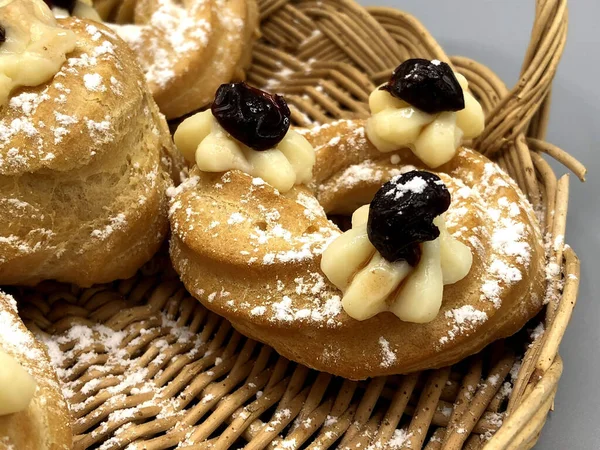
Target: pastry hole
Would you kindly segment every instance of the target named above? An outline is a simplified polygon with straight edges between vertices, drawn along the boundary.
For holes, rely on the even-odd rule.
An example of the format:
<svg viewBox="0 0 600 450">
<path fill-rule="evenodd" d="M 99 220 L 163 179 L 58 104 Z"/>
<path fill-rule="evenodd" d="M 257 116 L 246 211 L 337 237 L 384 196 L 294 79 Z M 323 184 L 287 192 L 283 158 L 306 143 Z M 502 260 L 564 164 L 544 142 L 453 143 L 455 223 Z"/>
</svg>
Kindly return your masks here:
<svg viewBox="0 0 600 450">
<path fill-rule="evenodd" d="M 256 227 L 262 231 L 266 231 L 267 229 L 267 223 L 263 221 L 258 221 L 260 222 L 255 222 L 255 227 Z"/>
<path fill-rule="evenodd" d="M 339 227 L 342 232 L 344 232 L 348 230 L 352 227 L 351 220 L 352 220 L 351 216 L 345 215 L 331 215 L 327 217 L 335 224 Z"/>
</svg>

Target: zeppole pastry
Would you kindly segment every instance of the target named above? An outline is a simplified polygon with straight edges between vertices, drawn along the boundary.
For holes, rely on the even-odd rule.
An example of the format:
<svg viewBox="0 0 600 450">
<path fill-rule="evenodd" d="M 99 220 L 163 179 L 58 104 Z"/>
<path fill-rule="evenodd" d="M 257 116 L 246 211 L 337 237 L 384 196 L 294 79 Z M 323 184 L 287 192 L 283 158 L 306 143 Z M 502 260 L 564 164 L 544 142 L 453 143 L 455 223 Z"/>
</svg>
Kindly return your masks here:
<svg viewBox="0 0 600 450">
<path fill-rule="evenodd" d="M 12 297 L 0 292 L 0 449 L 70 450 L 72 446 L 72 435 L 70 414 L 44 345 L 36 340 L 28 330 L 18 316 L 16 302 Z"/>
<path fill-rule="evenodd" d="M 35 284 L 43 280 L 54 279 L 84 286 L 129 277 L 154 254 L 161 244 L 168 229 L 166 190 L 172 185 L 170 172 L 175 172 L 174 149 L 166 122 L 159 112 L 137 66 L 129 63 L 133 57 L 126 45 L 109 29 L 100 24 L 72 18 L 57 21 L 42 0 L 12 0 L 0 3 L 0 21 L 4 37 L 0 45 L 0 284 Z"/>
<path fill-rule="evenodd" d="M 186 119 L 174 134 L 177 147 L 194 166 L 189 179 L 174 191 L 170 211 L 172 234 L 170 249 L 172 261 L 188 290 L 210 310 L 227 317 L 240 332 L 274 347 L 283 356 L 319 370 L 354 379 L 410 372 L 452 364 L 482 349 L 492 341 L 513 334 L 542 308 L 545 258 L 539 226 L 530 204 L 509 176 L 487 158 L 461 145 L 462 139 L 475 137 L 484 127 L 483 110 L 468 90 L 467 81 L 442 62 L 415 59 L 402 63 L 386 84 L 370 96 L 371 117 L 367 120 L 339 121 L 301 132 L 289 128 L 289 112 L 284 100 L 241 84 L 222 85 L 210 110 Z M 328 219 L 328 214 L 352 216 L 351 228 L 343 231 Z"/>
<path fill-rule="evenodd" d="M 252 47 L 258 35 L 258 7 L 255 0 L 209 0 L 205 1 L 143 0 L 132 1 L 112 0 L 95 0 L 94 5 L 100 15 L 134 50 L 152 92 L 161 110 L 169 119 L 179 117 L 205 106 L 211 102 L 215 91 L 220 84 L 245 77 L 245 72 L 251 61 Z M 84 4 L 71 0 L 73 14 L 89 13 Z"/>
</svg>

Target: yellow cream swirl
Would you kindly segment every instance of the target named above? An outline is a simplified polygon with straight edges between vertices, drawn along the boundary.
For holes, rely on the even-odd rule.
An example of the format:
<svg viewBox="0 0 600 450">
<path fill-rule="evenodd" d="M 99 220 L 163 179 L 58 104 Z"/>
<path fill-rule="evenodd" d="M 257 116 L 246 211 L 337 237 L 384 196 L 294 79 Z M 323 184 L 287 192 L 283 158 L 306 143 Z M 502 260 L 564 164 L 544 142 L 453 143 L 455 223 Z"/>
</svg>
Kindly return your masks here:
<svg viewBox="0 0 600 450">
<path fill-rule="evenodd" d="M 11 356 L 0 350 L 0 416 L 16 413 L 26 409 L 34 396 L 36 388 L 36 384 L 32 376 Z"/>
<path fill-rule="evenodd" d="M 220 126 L 210 110 L 206 110 L 191 117 L 182 122 L 174 135 L 174 140 L 178 149 L 189 162 L 195 162 L 200 170 L 206 172 L 223 172 L 236 169 L 244 172 L 254 177 L 259 177 L 284 194 L 297 184 L 305 184 L 311 181 L 313 167 L 315 163 L 315 152 L 311 144 L 301 135 L 294 130 L 289 129 L 282 141 L 274 148 L 263 151 L 257 151 L 250 148 L 235 139 Z"/>
<path fill-rule="evenodd" d="M 0 44 L 0 106 L 6 104 L 12 91 L 23 86 L 37 86 L 51 79 L 60 69 L 66 59 L 66 55 L 74 50 L 76 45 L 76 35 L 71 31 L 60 27 L 50 10 L 42 0 L 0 0 L 0 23 L 5 28 L 6 41 Z"/>
<path fill-rule="evenodd" d="M 477 136 L 483 131 L 485 122 L 482 107 L 468 90 L 468 83 L 465 77 L 458 73 L 454 73 L 463 90 L 465 108 L 457 112 L 442 112 L 438 114 L 428 114 L 380 89 L 376 89 L 370 94 L 369 101 L 371 116 L 367 121 L 366 132 L 369 139 L 380 152 L 391 152 L 406 147 L 410 148 L 421 161 L 431 168 L 437 167 L 451 160 L 454 156 L 463 139 L 471 139 Z"/>
<path fill-rule="evenodd" d="M 419 263 L 414 268 L 405 261 L 389 262 L 379 254 L 368 238 L 367 225 L 370 205 L 365 205 L 355 211 L 352 217 L 352 228 L 344 233 L 329 245 L 322 256 L 321 269 L 331 282 L 343 292 L 342 306 L 348 315 L 357 320 L 365 320 L 385 311 L 389 311 L 405 322 L 426 323 L 434 319 L 438 313 L 442 303 L 444 285 L 454 283 L 465 277 L 471 269 L 472 255 L 470 248 L 452 237 L 445 227 L 443 216 L 439 216 L 433 221 L 440 231 L 440 236 L 432 241 L 427 241 L 421 244 L 422 255 Z"/>
</svg>

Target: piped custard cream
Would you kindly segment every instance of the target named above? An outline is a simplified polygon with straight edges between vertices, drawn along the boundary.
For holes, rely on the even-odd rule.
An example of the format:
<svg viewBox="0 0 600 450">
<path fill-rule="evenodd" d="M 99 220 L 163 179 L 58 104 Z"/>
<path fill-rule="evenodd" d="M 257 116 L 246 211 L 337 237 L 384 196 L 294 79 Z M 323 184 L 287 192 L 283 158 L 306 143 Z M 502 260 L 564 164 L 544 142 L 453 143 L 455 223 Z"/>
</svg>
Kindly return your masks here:
<svg viewBox="0 0 600 450">
<path fill-rule="evenodd" d="M 60 27 L 50 10 L 42 0 L 0 0 L 0 25 L 5 29 L 5 41 L 0 44 L 0 106 L 6 104 L 12 91 L 23 86 L 37 86 L 51 79 L 60 69 L 66 59 L 66 55 L 74 50 L 76 45 L 76 35 L 71 31 Z"/>
<path fill-rule="evenodd" d="M 429 114 L 401 99 L 393 96 L 390 92 L 378 88 L 371 93 L 369 99 L 369 105 L 372 116 L 367 120 L 366 131 L 369 139 L 380 152 L 391 152 L 407 147 L 411 149 L 418 158 L 431 168 L 435 168 L 451 160 L 454 156 L 463 139 L 471 139 L 476 137 L 484 130 L 484 114 L 481 106 L 468 90 L 468 83 L 465 77 L 455 72 L 455 76 L 463 91 L 464 99 L 464 109 L 457 111 L 444 111 L 433 114 Z"/>
<path fill-rule="evenodd" d="M 443 216 L 436 217 L 433 222 L 440 230 L 439 238 L 421 243 L 421 258 L 415 267 L 410 266 L 408 262 L 403 260 L 392 262 L 385 259 L 376 249 L 370 241 L 367 231 L 367 225 L 369 214 L 369 205 L 365 205 L 355 211 L 352 217 L 352 227 L 329 245 L 322 256 L 321 269 L 331 282 L 343 292 L 342 306 L 348 315 L 357 320 L 365 320 L 385 311 L 389 311 L 405 322 L 425 323 L 434 319 L 438 313 L 442 303 L 444 285 L 456 283 L 467 275 L 472 265 L 472 256 L 470 248 L 453 238 L 446 229 Z"/>
<path fill-rule="evenodd" d="M 16 413 L 25 410 L 33 398 L 36 388 L 36 384 L 32 376 L 11 356 L 0 350 L 0 416 Z"/>
<path fill-rule="evenodd" d="M 311 144 L 301 135 L 290 128 L 281 141 L 273 148 L 261 151 L 254 150 L 234 138 L 222 128 L 209 109 L 197 114 L 185 120 L 178 128 L 174 136 L 176 146 L 186 159 L 191 162 L 195 162 L 200 170 L 206 172 L 223 172 L 236 169 L 255 177 L 259 177 L 283 193 L 289 191 L 294 185 L 309 183 L 312 177 L 312 170 L 315 163 L 315 153 Z"/>
</svg>

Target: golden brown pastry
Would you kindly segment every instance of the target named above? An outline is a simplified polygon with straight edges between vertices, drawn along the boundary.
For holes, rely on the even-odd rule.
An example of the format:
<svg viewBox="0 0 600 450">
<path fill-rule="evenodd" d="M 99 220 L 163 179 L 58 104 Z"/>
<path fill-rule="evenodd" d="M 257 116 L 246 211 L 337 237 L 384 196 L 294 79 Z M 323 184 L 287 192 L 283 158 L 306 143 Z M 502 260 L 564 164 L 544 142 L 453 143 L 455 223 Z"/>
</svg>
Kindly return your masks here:
<svg viewBox="0 0 600 450">
<path fill-rule="evenodd" d="M 17 305 L 12 297 L 0 292 L 0 449 L 71 450 L 72 443 L 71 417 L 44 345 L 37 341 L 27 329 L 17 314 Z"/>
<path fill-rule="evenodd" d="M 176 144 L 188 159 L 197 161 L 189 179 L 175 191 L 170 210 L 172 237 L 170 246 L 172 261 L 188 290 L 208 308 L 226 317 L 240 332 L 273 346 L 281 355 L 317 369 L 353 379 L 409 372 L 450 365 L 476 352 L 494 340 L 513 334 L 541 309 L 545 278 L 545 258 L 540 231 L 533 209 L 513 181 L 498 166 L 476 152 L 462 147 L 456 135 L 483 128 L 479 105 L 458 105 L 456 116 L 447 110 L 426 112 L 403 100 L 387 98 L 383 107 L 373 98 L 372 110 L 379 123 L 375 128 L 372 121 L 339 121 L 310 130 L 305 136 L 315 149 L 316 158 L 310 182 L 299 176 L 293 185 L 282 185 L 279 173 L 267 183 L 257 170 L 284 168 L 277 152 L 283 154 L 297 175 L 305 172 L 309 159 L 293 160 L 294 152 L 280 151 L 292 131 L 279 133 L 280 144 L 260 148 L 245 135 L 255 127 L 240 120 L 237 128 L 232 125 L 236 118 L 248 118 L 245 109 L 233 114 L 219 92 L 212 108 L 213 118 L 198 115 L 185 121 L 175 135 Z M 421 202 L 419 207 L 399 210 L 387 235 L 371 225 L 373 209 L 385 216 L 408 199 Z M 277 102 L 271 98 L 271 107 L 264 102 L 258 135 L 273 136 L 269 124 L 278 123 Z M 360 208 L 353 216 L 353 228 L 344 235 L 329 219 L 326 214 L 349 214 L 371 201 L 371 209 Z M 443 186 L 446 204 L 425 220 L 420 215 L 432 205 L 429 191 Z M 404 228 L 429 237 L 399 247 Z M 219 155 L 222 165 L 206 165 L 206 155 Z M 385 124 L 388 115 L 407 121 L 388 128 Z M 469 94 L 455 79 L 455 95 Z M 391 253 L 373 238 L 391 241 Z M 230 102 L 243 105 L 243 89 Z M 381 145 L 378 149 L 367 137 L 368 133 Z M 443 146 L 444 157 L 434 153 Z M 413 121 L 418 116 L 425 118 L 420 124 Z"/>
<path fill-rule="evenodd" d="M 255 0 L 220 0 L 176 2 L 172 0 L 143 0 L 131 1 L 97 0 L 93 3 L 100 14 L 118 33 L 132 47 L 142 67 L 151 90 L 162 112 L 169 118 L 176 118 L 203 107 L 211 101 L 215 91 L 220 84 L 245 77 L 244 72 L 250 64 L 253 44 L 258 36 L 258 8 Z"/>
<path fill-rule="evenodd" d="M 159 248 L 168 230 L 166 190 L 173 185 L 169 174 L 176 169 L 171 157 L 173 148 L 166 122 L 159 112 L 137 66 L 131 63 L 132 53 L 113 31 L 100 24 L 72 18 L 56 21 L 41 0 L 14 0 L 0 5 L 0 21 L 6 32 L 6 42 L 0 44 L 0 284 L 35 284 L 42 280 L 53 279 L 85 286 L 132 276 Z M 34 28 L 43 32 L 29 35 Z"/>
</svg>

